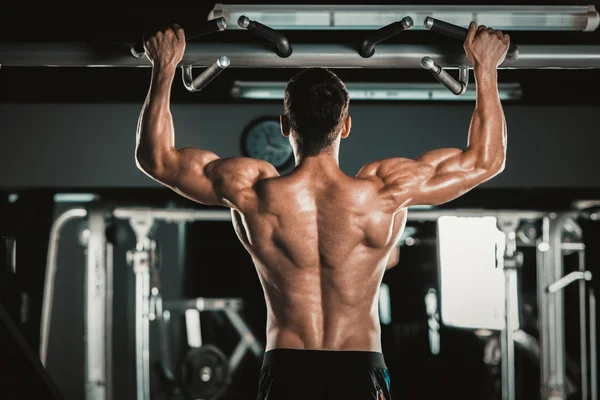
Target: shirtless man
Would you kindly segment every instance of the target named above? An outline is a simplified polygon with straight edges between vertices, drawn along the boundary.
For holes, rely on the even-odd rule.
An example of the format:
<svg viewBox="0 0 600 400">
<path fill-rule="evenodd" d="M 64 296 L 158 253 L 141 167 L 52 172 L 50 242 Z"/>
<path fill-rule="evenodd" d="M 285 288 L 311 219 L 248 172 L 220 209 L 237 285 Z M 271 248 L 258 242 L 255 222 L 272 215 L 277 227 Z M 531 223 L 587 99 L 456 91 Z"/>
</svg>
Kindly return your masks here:
<svg viewBox="0 0 600 400">
<path fill-rule="evenodd" d="M 136 153 L 137 166 L 147 175 L 185 197 L 202 204 L 230 207 L 237 236 L 252 257 L 263 288 L 267 307 L 267 339 L 259 386 L 258 399 L 390 399 L 388 374 L 381 351 L 378 294 L 383 275 L 405 225 L 408 207 L 415 205 L 437 205 L 451 201 L 501 172 L 504 168 L 506 147 L 506 124 L 497 89 L 497 68 L 505 58 L 509 45 L 509 37 L 501 32 L 471 23 L 464 48 L 473 67 L 477 86 L 477 98 L 466 149 L 440 149 L 427 152 L 416 159 L 394 158 L 375 161 L 365 165 L 354 178 L 340 171 L 338 160 L 340 141 L 350 134 L 349 97 L 344 85 L 330 70 L 310 67 L 297 75 L 286 86 L 281 128 L 293 147 L 297 167 L 283 177 L 268 162 L 243 157 L 221 158 L 209 150 L 194 148 L 176 149 L 170 105 L 171 84 L 185 49 L 184 32 L 177 24 L 145 40 L 146 55 L 153 65 L 150 89 L 139 118 Z M 220 132 L 204 132 L 215 136 Z"/>
</svg>

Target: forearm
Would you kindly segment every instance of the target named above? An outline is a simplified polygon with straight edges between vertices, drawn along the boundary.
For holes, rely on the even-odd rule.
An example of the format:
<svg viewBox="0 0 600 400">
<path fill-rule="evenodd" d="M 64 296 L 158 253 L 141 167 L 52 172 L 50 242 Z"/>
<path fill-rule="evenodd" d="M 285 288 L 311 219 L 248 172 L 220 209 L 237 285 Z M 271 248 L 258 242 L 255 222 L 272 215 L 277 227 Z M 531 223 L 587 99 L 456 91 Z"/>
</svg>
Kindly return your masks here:
<svg viewBox="0 0 600 400">
<path fill-rule="evenodd" d="M 476 105 L 470 127 L 467 151 L 465 153 L 473 157 L 475 161 L 475 167 L 482 168 L 488 168 L 503 165 L 506 148 L 506 124 L 503 111 L 498 92 L 497 75 L 497 70 L 493 69 L 475 68 L 476 86 Z"/>
<path fill-rule="evenodd" d="M 163 163 L 174 149 L 174 129 L 170 106 L 170 93 L 176 66 L 169 66 L 165 67 L 153 67 L 150 87 L 139 118 L 137 131 L 136 150 L 136 159 L 143 170 L 155 170 L 164 168 Z"/>
</svg>

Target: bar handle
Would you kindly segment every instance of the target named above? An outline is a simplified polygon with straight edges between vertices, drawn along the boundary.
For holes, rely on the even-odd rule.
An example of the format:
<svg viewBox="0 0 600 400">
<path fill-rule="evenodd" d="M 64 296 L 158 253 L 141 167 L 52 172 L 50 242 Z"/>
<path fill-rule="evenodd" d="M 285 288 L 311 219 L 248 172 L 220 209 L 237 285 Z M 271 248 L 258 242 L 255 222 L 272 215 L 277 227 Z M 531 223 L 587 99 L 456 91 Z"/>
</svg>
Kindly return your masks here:
<svg viewBox="0 0 600 400">
<path fill-rule="evenodd" d="M 251 20 L 246 16 L 243 15 L 238 18 L 238 25 L 243 28 L 275 44 L 276 46 L 276 52 L 279 57 L 286 58 L 292 54 L 293 50 L 287 38 L 284 34 L 258 22 Z"/>
<path fill-rule="evenodd" d="M 359 47 L 359 54 L 364 58 L 368 58 L 374 55 L 375 51 L 375 45 L 380 42 L 388 39 L 398 34 L 403 31 L 413 27 L 414 23 L 411 17 L 408 16 L 399 21 L 394 22 L 377 30 L 371 36 L 364 38 Z"/>
<path fill-rule="evenodd" d="M 591 281 L 592 279 L 592 273 L 589 271 L 575 271 L 566 275 L 550 285 L 549 284 L 548 291 L 551 293 L 555 293 L 563 289 L 570 284 L 576 281 L 580 280 Z"/>
<path fill-rule="evenodd" d="M 459 66 L 459 80 L 457 80 L 451 76 L 448 72 L 435 63 L 431 57 L 424 57 L 421 61 L 421 66 L 432 74 L 433 77 L 441 83 L 455 95 L 461 95 L 465 93 L 468 87 L 469 71 L 468 67 L 464 66 Z"/>
<path fill-rule="evenodd" d="M 191 92 L 196 92 L 201 90 L 205 87 L 222 72 L 226 68 L 230 65 L 230 61 L 228 57 L 222 55 L 216 62 L 202 72 L 198 77 L 194 78 L 192 72 L 193 67 L 189 65 L 182 67 L 182 76 L 184 85 L 187 90 Z"/>
<path fill-rule="evenodd" d="M 425 20 L 424 25 L 426 29 L 460 40 L 464 42 L 466 38 L 468 33 L 468 29 L 442 21 L 436 19 L 428 16 Z M 508 50 L 506 57 L 510 61 L 514 60 L 518 57 L 519 51 L 517 45 L 511 43 Z"/>
<path fill-rule="evenodd" d="M 220 17 L 209 21 L 205 24 L 199 27 L 193 27 L 186 31 L 186 41 L 192 40 L 199 37 L 212 33 L 222 31 L 226 29 L 227 25 L 226 21 L 224 17 Z M 143 40 L 141 40 L 132 45 L 130 50 L 132 54 L 135 58 L 140 58 L 144 56 L 145 52 Z"/>
</svg>

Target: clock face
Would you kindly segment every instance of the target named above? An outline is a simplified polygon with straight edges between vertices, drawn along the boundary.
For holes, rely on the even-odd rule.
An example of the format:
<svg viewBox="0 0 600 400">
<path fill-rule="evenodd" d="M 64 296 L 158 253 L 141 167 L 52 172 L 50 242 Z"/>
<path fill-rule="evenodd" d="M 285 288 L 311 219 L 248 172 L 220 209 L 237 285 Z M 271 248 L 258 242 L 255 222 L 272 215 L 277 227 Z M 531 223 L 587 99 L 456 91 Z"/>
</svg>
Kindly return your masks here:
<svg viewBox="0 0 600 400">
<path fill-rule="evenodd" d="M 280 169 L 284 168 L 290 164 L 293 159 L 293 150 L 288 139 L 282 135 L 279 120 L 270 118 L 272 119 L 261 119 L 250 124 L 246 129 L 242 137 L 242 152 L 246 156 L 263 160 L 272 164 L 275 168 Z"/>
</svg>

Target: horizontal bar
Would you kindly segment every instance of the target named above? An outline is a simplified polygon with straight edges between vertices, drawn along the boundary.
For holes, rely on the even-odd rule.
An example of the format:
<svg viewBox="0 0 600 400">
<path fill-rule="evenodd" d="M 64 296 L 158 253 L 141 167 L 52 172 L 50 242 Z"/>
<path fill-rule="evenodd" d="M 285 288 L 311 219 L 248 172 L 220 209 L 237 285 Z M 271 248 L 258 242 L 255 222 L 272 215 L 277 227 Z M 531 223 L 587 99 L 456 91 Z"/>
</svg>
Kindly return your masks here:
<svg viewBox="0 0 600 400">
<path fill-rule="evenodd" d="M 231 212 L 227 210 L 196 210 L 174 209 L 129 208 L 117 208 L 112 212 L 116 218 L 127 219 L 134 217 L 145 216 L 150 215 L 153 219 L 171 222 L 216 221 L 231 221 Z M 460 209 L 462 210 L 451 209 L 412 210 L 409 207 L 408 220 L 417 221 L 434 221 L 443 216 L 475 217 L 484 216 L 502 217 L 507 216 L 530 220 L 542 218 L 549 214 L 537 211 L 509 210 L 489 210 L 477 209 L 473 210 L 469 209 Z"/>
<path fill-rule="evenodd" d="M 113 214 L 116 218 L 123 219 L 129 219 L 133 217 L 150 217 L 155 220 L 178 223 L 198 221 L 231 221 L 231 212 L 227 210 L 196 210 L 174 209 L 162 209 L 140 208 L 115 208 Z"/>
<path fill-rule="evenodd" d="M 432 57 L 440 67 L 455 67 L 469 64 L 461 45 L 452 46 L 430 45 L 378 44 L 374 55 L 369 58 L 360 57 L 356 44 L 295 44 L 292 56 L 285 58 L 279 57 L 274 50 L 260 44 L 188 43 L 181 65 L 190 65 L 198 67 L 208 67 L 213 64 L 214 60 L 224 55 L 231 60 L 230 68 L 299 68 L 319 66 L 329 68 L 406 68 L 421 69 L 420 60 L 425 56 Z M 145 58 L 137 59 L 130 54 L 131 43 L 107 43 L 109 44 L 25 42 L 21 43 L 0 43 L 0 65 L 11 67 L 43 66 L 70 67 L 150 67 L 151 63 Z M 499 68 L 518 69 L 540 69 L 545 68 L 588 69 L 600 68 L 600 45 L 521 45 L 518 59 L 511 61 L 506 60 Z"/>
<path fill-rule="evenodd" d="M 585 244 L 583 243 L 562 243 L 561 248 L 564 251 L 584 251 L 585 249 Z"/>
<path fill-rule="evenodd" d="M 229 310 L 238 311 L 243 308 L 243 299 L 239 298 L 196 298 L 192 299 L 181 299 L 163 300 L 163 309 L 168 310 L 180 310 L 195 309 L 199 311 L 225 311 Z"/>
<path fill-rule="evenodd" d="M 463 95 L 459 96 L 454 95 L 438 83 L 434 82 L 419 83 L 393 82 L 351 82 L 345 82 L 350 100 L 385 100 L 396 101 L 400 100 L 423 101 L 451 100 L 456 101 L 472 101 L 476 99 L 476 90 L 475 85 L 467 89 Z M 287 82 L 283 81 L 239 81 L 235 80 L 231 90 L 232 97 L 236 98 L 262 100 L 283 100 L 284 92 Z M 523 92 L 520 83 L 498 83 L 498 89 L 500 100 L 518 100 L 522 98 Z"/>
<path fill-rule="evenodd" d="M 231 21 L 235 20 L 241 15 L 246 15 L 276 29 L 351 29 L 375 29 L 408 16 L 415 21 L 415 29 L 425 29 L 422 23 L 426 17 L 440 18 L 457 25 L 467 26 L 473 20 L 480 24 L 503 30 L 568 31 L 593 31 L 598 27 L 599 21 L 598 13 L 593 5 L 558 6 L 483 5 L 384 5 L 278 4 L 259 4 L 255 5 L 239 4 L 216 4 L 207 17 L 211 19 L 223 16 Z M 231 29 L 237 29 L 232 23 Z"/>
</svg>

